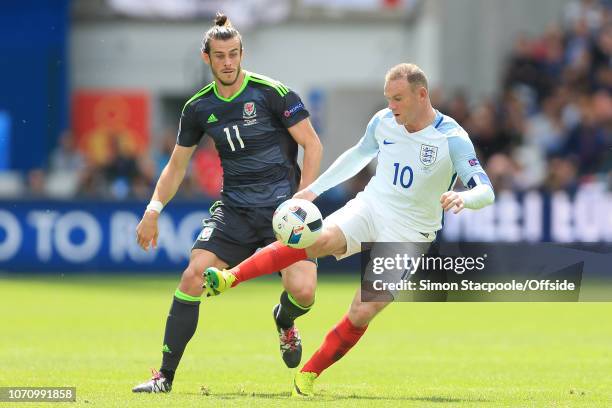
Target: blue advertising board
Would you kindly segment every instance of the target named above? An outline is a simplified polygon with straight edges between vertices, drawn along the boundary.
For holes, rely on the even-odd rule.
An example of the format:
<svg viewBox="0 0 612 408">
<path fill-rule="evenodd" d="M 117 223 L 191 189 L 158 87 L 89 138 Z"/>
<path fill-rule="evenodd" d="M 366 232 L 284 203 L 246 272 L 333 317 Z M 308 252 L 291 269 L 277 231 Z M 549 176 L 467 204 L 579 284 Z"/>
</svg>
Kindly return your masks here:
<svg viewBox="0 0 612 408">
<path fill-rule="evenodd" d="M 191 247 L 201 228 L 201 220 L 208 215 L 208 203 L 174 203 L 160 216 L 158 250 L 143 251 L 137 244 L 135 230 L 145 207 L 140 203 L 31 201 L 0 204 L 0 270 L 41 272 L 50 271 L 66 272 L 115 270 L 127 271 L 173 270 L 187 265 Z"/>
<path fill-rule="evenodd" d="M 10 149 L 11 143 L 10 120 L 10 116 L 8 112 L 4 111 L 0 111 L 0 171 L 10 169 Z"/>
<path fill-rule="evenodd" d="M 202 227 L 202 219 L 208 217 L 209 202 L 172 202 L 160 215 L 158 249 L 145 252 L 136 244 L 135 231 L 145 205 L 141 202 L 50 201 L 0 201 L 0 271 L 17 272 L 21 271 L 44 272 L 120 271 L 141 272 L 166 271 L 181 272 L 187 264 L 191 247 Z M 466 210 L 457 215 L 447 214 L 440 239 L 446 241 L 519 242 L 612 242 L 612 193 L 597 185 L 585 186 L 572 196 L 562 191 L 552 194 L 537 192 L 522 194 L 507 192 L 497 193 L 495 205 L 476 211 Z M 332 258 L 327 258 L 319 265 L 326 270 L 358 270 L 358 260 L 349 260 L 338 263 Z M 319 199 L 316 203 L 325 216 L 343 204 Z"/>
</svg>

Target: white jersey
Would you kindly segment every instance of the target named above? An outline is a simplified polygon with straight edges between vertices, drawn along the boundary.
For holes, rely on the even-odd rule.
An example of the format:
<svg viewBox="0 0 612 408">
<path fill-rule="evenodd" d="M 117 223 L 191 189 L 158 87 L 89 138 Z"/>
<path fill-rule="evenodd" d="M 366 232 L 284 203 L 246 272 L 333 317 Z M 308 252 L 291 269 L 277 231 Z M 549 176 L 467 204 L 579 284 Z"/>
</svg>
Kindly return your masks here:
<svg viewBox="0 0 612 408">
<path fill-rule="evenodd" d="M 392 112 L 388 109 L 383 109 L 374 115 L 368 125 L 364 135 L 357 145 L 345 152 L 310 188 L 314 193 L 319 194 L 354 175 L 376 156 L 378 156 L 376 172 L 364 190 L 358 196 L 374 207 L 381 221 L 425 233 L 435 232 L 441 229 L 443 221 L 443 211 L 439 200 L 443 193 L 452 189 L 458 175 L 466 186 L 472 187 L 488 180 L 477 158 L 472 144 L 465 130 L 453 119 L 438 112 L 432 124 L 417 132 L 409 133 L 404 126 L 397 123 Z"/>
</svg>

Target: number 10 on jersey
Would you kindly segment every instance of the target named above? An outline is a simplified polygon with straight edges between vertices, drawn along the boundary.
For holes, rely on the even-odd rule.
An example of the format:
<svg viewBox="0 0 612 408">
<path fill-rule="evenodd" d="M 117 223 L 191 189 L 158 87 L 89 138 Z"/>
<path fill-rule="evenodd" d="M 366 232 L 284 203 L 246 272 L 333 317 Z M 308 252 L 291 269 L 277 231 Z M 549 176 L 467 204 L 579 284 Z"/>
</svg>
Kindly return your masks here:
<svg viewBox="0 0 612 408">
<path fill-rule="evenodd" d="M 236 151 L 236 148 L 231 136 L 230 129 L 226 127 L 223 129 L 226 135 L 227 139 L 228 142 L 232 151 Z M 234 129 L 235 133 L 235 137 L 238 141 L 240 146 L 240 149 L 244 149 L 244 143 L 241 137 L 240 136 L 238 125 L 235 125 L 231 127 Z"/>
<path fill-rule="evenodd" d="M 405 166 L 400 169 L 400 164 L 396 162 L 394 165 L 394 174 L 393 185 L 397 185 L 398 181 L 400 185 L 404 188 L 409 188 L 413 181 L 413 169 L 409 166 Z"/>
</svg>

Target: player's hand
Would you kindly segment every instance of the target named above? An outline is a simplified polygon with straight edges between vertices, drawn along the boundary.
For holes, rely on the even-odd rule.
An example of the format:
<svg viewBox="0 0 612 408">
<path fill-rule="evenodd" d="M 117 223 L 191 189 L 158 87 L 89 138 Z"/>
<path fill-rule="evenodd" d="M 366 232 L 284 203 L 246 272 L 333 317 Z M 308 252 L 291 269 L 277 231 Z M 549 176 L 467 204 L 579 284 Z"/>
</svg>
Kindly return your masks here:
<svg viewBox="0 0 612 408">
<path fill-rule="evenodd" d="M 293 198 L 304 199 L 312 202 L 314 200 L 318 197 L 316 194 L 311 191 L 307 189 L 303 189 L 303 190 L 297 192 L 293 197 Z"/>
<path fill-rule="evenodd" d="M 151 243 L 153 248 L 157 248 L 158 230 L 158 226 L 157 222 L 159 217 L 159 213 L 150 210 L 145 212 L 141 220 L 136 229 L 137 237 L 137 242 L 139 246 L 145 250 L 148 250 Z"/>
<path fill-rule="evenodd" d="M 464 201 L 462 197 L 458 192 L 452 191 L 448 191 L 443 193 L 440 199 L 440 202 L 444 210 L 447 211 L 454 207 L 455 207 L 453 213 L 456 214 L 460 212 L 464 207 Z"/>
</svg>

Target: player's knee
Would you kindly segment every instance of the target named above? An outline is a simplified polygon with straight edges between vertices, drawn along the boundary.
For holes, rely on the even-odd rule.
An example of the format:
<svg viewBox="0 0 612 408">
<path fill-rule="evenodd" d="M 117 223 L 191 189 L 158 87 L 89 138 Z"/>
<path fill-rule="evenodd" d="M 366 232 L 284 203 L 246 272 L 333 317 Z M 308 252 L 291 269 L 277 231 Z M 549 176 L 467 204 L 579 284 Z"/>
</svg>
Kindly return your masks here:
<svg viewBox="0 0 612 408">
<path fill-rule="evenodd" d="M 315 258 L 322 257 L 333 254 L 336 250 L 337 242 L 338 241 L 336 232 L 332 229 L 328 228 L 324 228 L 321 234 L 314 244 L 307 249 L 307 253 L 309 257 Z"/>
<path fill-rule="evenodd" d="M 198 285 L 201 287 L 203 283 L 203 271 L 199 270 L 193 263 L 190 263 L 183 273 L 182 277 L 181 282 L 191 285 Z"/>
<path fill-rule="evenodd" d="M 184 271 L 181 278 L 181 282 L 179 284 L 179 290 L 188 295 L 193 296 L 200 296 L 203 292 L 203 280 L 202 271 L 198 271 L 191 263 Z"/>
<path fill-rule="evenodd" d="M 308 283 L 303 285 L 298 288 L 294 288 L 290 291 L 291 295 L 300 306 L 308 307 L 314 303 L 316 288 L 316 284 L 312 283 Z"/>
</svg>

